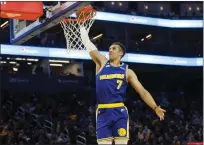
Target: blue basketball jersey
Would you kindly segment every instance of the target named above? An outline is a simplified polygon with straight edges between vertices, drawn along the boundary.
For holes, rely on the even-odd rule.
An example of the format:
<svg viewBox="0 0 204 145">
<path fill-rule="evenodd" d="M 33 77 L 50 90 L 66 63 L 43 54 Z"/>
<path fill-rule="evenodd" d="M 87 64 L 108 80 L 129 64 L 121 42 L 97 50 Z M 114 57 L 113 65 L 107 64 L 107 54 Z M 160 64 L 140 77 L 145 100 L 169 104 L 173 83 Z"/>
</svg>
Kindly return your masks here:
<svg viewBox="0 0 204 145">
<path fill-rule="evenodd" d="M 128 84 L 126 80 L 126 71 L 127 65 L 123 63 L 123 64 L 117 67 L 111 66 L 110 62 L 108 61 L 101 71 L 96 75 L 96 90 L 97 104 L 103 104 L 120 102 L 124 102 L 126 93 L 126 89 Z"/>
</svg>

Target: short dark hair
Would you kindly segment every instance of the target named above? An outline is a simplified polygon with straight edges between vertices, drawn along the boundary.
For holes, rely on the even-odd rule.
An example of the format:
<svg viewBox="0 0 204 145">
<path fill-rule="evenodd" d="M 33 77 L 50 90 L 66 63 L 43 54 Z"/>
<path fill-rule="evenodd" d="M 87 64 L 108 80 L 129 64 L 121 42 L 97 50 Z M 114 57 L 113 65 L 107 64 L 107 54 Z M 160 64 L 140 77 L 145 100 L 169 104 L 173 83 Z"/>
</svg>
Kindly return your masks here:
<svg viewBox="0 0 204 145">
<path fill-rule="evenodd" d="M 114 45 L 119 45 L 121 49 L 123 52 L 123 56 L 122 57 L 125 55 L 126 51 L 126 47 L 120 42 L 115 42 L 111 44 Z"/>
</svg>

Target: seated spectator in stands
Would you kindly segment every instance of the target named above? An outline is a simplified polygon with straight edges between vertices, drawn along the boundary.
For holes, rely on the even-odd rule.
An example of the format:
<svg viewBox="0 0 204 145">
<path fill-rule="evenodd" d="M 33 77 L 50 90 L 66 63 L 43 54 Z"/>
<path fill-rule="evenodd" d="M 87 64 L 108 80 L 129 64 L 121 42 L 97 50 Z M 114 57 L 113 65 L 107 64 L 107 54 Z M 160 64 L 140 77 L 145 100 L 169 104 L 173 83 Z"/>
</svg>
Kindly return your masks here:
<svg viewBox="0 0 204 145">
<path fill-rule="evenodd" d="M 142 129 L 139 130 L 137 135 L 140 142 L 141 144 L 144 140 L 144 137 Z"/>
<path fill-rule="evenodd" d="M 163 145 L 164 141 L 163 137 L 161 136 L 160 135 L 157 139 L 157 144 L 159 145 Z"/>
<path fill-rule="evenodd" d="M 0 144 L 7 144 L 8 142 L 8 133 L 9 135 L 8 131 L 8 127 L 6 126 L 5 126 L 0 135 Z"/>
<path fill-rule="evenodd" d="M 193 131 L 191 131 L 188 136 L 187 139 L 189 142 L 196 142 L 195 138 L 192 132 Z"/>
<path fill-rule="evenodd" d="M 76 144 L 76 136 L 80 134 L 80 131 L 78 127 L 76 126 L 75 126 L 71 128 L 70 131 L 71 132 L 70 135 L 70 140 L 71 144 Z"/>
<path fill-rule="evenodd" d="M 198 138 L 199 140 L 197 141 L 202 141 L 203 139 L 203 128 L 199 128 L 198 133 Z"/>
<path fill-rule="evenodd" d="M 145 126 L 143 132 L 142 132 L 144 139 L 145 142 L 149 140 L 150 132 L 150 128 L 149 130 L 147 126 Z"/>
<path fill-rule="evenodd" d="M 77 119 L 77 115 L 75 114 L 70 114 L 70 119 L 72 120 L 76 120 Z"/>
<path fill-rule="evenodd" d="M 89 121 L 88 117 L 86 117 L 83 113 L 80 118 L 80 130 L 83 131 L 88 132 L 89 131 L 89 127 L 88 129 L 89 125 Z"/>
<path fill-rule="evenodd" d="M 56 127 L 56 132 L 59 137 L 61 129 L 60 126 L 60 121 L 58 121 Z"/>
<path fill-rule="evenodd" d="M 2 131 L 0 135 L 2 137 L 9 135 L 8 134 L 8 126 L 6 125 Z"/>
<path fill-rule="evenodd" d="M 137 120 L 136 121 L 133 126 L 134 128 L 138 130 L 142 128 L 142 124 L 141 121 Z"/>
<path fill-rule="evenodd" d="M 91 136 L 95 136 L 95 131 L 96 131 L 94 126 L 92 122 L 90 122 L 89 127 L 89 133 Z"/>
<path fill-rule="evenodd" d="M 180 145 L 180 141 L 179 141 L 177 136 L 175 136 L 173 140 L 173 145 Z"/>
</svg>

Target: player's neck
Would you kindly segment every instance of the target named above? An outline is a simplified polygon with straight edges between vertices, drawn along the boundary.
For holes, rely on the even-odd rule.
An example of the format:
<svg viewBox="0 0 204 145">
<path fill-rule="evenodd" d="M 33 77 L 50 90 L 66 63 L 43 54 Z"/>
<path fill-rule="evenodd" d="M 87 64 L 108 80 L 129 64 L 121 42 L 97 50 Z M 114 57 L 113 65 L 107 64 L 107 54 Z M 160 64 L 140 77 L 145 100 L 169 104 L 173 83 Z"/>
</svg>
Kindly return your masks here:
<svg viewBox="0 0 204 145">
<path fill-rule="evenodd" d="M 110 63 L 111 65 L 116 67 L 121 65 L 121 64 L 120 60 L 110 60 Z"/>
</svg>

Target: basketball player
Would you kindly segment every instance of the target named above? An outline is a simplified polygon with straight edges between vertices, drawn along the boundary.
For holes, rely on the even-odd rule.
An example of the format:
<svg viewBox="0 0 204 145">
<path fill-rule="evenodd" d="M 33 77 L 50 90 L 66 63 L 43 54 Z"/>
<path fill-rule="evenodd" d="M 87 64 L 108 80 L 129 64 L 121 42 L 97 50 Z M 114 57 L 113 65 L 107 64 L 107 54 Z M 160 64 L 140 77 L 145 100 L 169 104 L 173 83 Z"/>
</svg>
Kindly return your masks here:
<svg viewBox="0 0 204 145">
<path fill-rule="evenodd" d="M 96 130 L 97 140 L 98 144 L 112 144 L 114 139 L 115 144 L 127 144 L 129 137 L 129 118 L 127 109 L 124 105 L 123 101 L 126 94 L 126 88 L 129 83 L 139 94 L 146 104 L 150 106 L 154 110 L 158 117 L 162 120 L 164 119 L 164 114 L 166 111 L 162 109 L 156 104 L 154 100 L 150 94 L 142 85 L 139 81 L 135 73 L 130 69 L 129 69 L 127 65 L 121 62 L 121 58 L 125 55 L 125 48 L 123 44 L 116 42 L 111 45 L 109 49 L 109 60 L 107 60 L 105 56 L 100 53 L 95 46 L 89 39 L 88 33 L 84 27 L 80 27 L 80 33 L 82 42 L 86 48 L 96 65 L 96 93 L 97 99 L 96 122 Z"/>
</svg>

